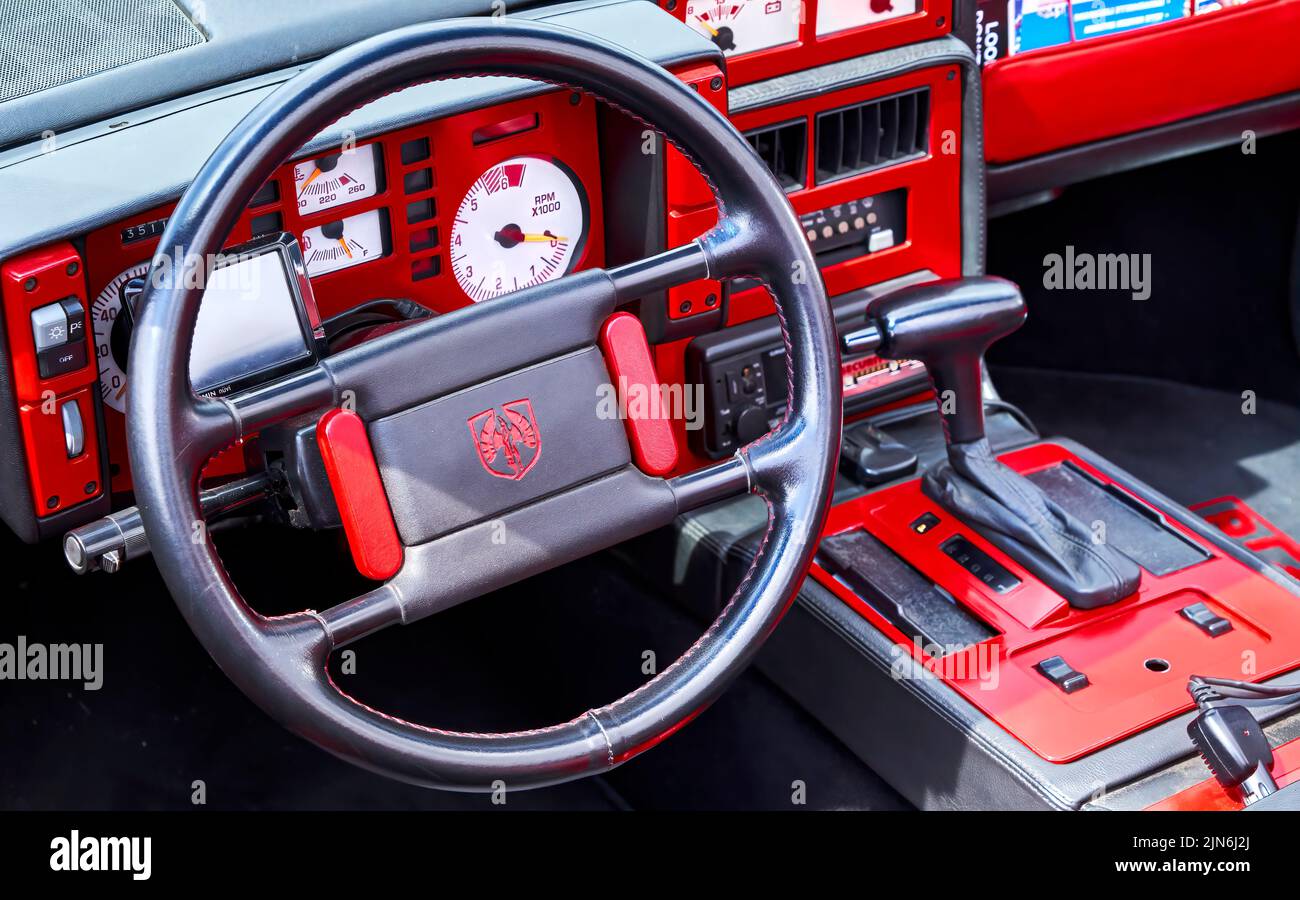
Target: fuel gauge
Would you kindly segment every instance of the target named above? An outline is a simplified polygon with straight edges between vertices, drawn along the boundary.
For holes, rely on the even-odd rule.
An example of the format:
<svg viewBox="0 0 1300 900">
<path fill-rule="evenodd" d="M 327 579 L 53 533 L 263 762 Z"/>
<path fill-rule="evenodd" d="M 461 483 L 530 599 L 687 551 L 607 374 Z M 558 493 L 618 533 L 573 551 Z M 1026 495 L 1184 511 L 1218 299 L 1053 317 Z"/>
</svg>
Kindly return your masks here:
<svg viewBox="0 0 1300 900">
<path fill-rule="evenodd" d="M 304 231 L 301 241 L 308 275 L 316 276 L 351 267 L 386 255 L 390 247 L 389 226 L 386 210 L 376 209 Z"/>
</svg>

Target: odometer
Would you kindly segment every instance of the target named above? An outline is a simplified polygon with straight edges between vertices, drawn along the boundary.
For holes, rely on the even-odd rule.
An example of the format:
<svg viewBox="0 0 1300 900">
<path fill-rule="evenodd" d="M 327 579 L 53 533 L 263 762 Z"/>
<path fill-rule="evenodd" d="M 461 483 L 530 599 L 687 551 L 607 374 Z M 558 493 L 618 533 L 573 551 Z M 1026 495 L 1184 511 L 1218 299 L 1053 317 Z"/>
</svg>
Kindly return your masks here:
<svg viewBox="0 0 1300 900">
<path fill-rule="evenodd" d="M 454 219 L 450 239 L 450 260 L 457 282 L 470 299 L 477 302 L 557 278 L 570 270 L 580 254 L 587 233 L 588 219 L 585 193 L 573 174 L 557 160 L 522 155 L 505 161 L 484 172 L 467 190 Z"/>
</svg>

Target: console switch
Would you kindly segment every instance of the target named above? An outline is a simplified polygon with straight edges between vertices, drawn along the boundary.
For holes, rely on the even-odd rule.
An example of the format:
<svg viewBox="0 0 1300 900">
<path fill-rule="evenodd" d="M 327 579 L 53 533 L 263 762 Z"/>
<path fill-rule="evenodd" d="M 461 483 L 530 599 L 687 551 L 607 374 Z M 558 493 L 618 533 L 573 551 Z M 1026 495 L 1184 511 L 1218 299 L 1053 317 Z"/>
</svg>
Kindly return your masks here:
<svg viewBox="0 0 1300 900">
<path fill-rule="evenodd" d="M 1045 677 L 1054 683 L 1059 689 L 1068 694 L 1086 688 L 1090 683 L 1086 675 L 1077 671 L 1072 667 L 1060 656 L 1054 656 L 1036 663 L 1035 668 Z"/>
<path fill-rule="evenodd" d="M 1203 602 L 1199 602 L 1180 609 L 1181 615 L 1211 637 L 1217 637 L 1232 630 L 1233 626 L 1229 620 L 1216 614 Z"/>
<path fill-rule="evenodd" d="M 1000 594 L 1004 594 L 1020 584 L 1021 580 L 962 535 L 957 535 L 944 542 L 939 548 L 946 554 L 982 582 Z"/>
<path fill-rule="evenodd" d="M 84 368 L 87 363 L 85 341 L 78 342 L 54 347 L 41 351 L 37 354 L 39 372 L 41 379 L 48 379 Z"/>
<path fill-rule="evenodd" d="M 61 303 L 51 303 L 32 310 L 30 317 L 35 348 L 38 353 L 64 345 L 68 339 L 68 322 L 66 313 Z"/>
<path fill-rule="evenodd" d="M 74 296 L 70 296 L 59 302 L 66 317 L 67 327 L 67 339 L 68 343 L 80 341 L 85 338 L 85 310 L 80 300 Z"/>
</svg>

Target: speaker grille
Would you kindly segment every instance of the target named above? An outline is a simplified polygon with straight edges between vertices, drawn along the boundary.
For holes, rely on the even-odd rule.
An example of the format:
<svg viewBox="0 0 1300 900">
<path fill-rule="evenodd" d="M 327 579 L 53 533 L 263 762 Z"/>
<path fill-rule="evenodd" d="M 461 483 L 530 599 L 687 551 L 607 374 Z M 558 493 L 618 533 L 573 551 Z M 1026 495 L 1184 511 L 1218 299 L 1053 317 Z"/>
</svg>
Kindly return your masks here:
<svg viewBox="0 0 1300 900">
<path fill-rule="evenodd" d="M 84 78 L 107 70 L 205 42 L 204 36 L 172 0 L 0 0 L 0 103 Z"/>
</svg>

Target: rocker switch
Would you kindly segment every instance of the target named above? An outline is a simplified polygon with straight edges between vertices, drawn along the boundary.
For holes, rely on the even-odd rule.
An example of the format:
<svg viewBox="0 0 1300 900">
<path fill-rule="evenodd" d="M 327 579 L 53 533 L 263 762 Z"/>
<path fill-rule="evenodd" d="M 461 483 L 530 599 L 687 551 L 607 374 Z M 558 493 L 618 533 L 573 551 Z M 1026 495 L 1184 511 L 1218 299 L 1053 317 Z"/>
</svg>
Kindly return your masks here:
<svg viewBox="0 0 1300 900">
<path fill-rule="evenodd" d="M 68 322 L 65 308 L 59 303 L 52 303 L 33 310 L 30 316 L 35 348 L 38 353 L 64 345 L 68 340 Z"/>
<path fill-rule="evenodd" d="M 1232 630 L 1233 626 L 1229 620 L 1212 612 L 1205 603 L 1199 602 L 1180 609 L 1181 615 L 1211 637 L 1217 637 Z"/>
<path fill-rule="evenodd" d="M 1037 663 L 1035 668 L 1064 692 L 1069 694 L 1087 687 L 1090 683 L 1086 675 L 1075 670 L 1061 656 L 1054 656 Z"/>
</svg>

